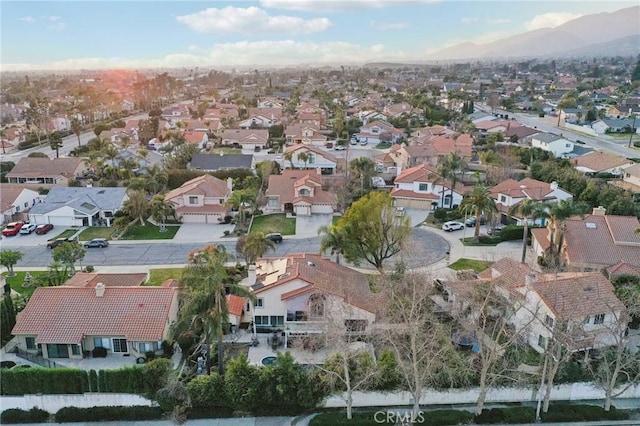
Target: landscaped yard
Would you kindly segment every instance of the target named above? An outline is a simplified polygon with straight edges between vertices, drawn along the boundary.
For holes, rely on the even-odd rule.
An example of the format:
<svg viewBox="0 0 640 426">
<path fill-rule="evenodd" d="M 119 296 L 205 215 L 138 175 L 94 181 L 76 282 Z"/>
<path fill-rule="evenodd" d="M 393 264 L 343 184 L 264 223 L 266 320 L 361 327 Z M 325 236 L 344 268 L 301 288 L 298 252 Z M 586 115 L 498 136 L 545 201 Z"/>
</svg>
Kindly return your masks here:
<svg viewBox="0 0 640 426">
<path fill-rule="evenodd" d="M 120 239 L 125 240 L 149 240 L 172 239 L 178 231 L 180 226 L 166 226 L 166 232 L 160 232 L 159 227 L 150 223 L 146 222 L 145 225 L 133 225 L 128 228 L 125 233 Z"/>
<path fill-rule="evenodd" d="M 467 237 L 463 239 L 460 239 L 462 243 L 466 246 L 495 246 L 504 241 L 498 236 L 491 236 L 481 235 L 479 241 L 480 242 L 475 242 L 473 237 Z"/>
<path fill-rule="evenodd" d="M 77 240 L 83 241 L 87 241 L 91 240 L 95 238 L 103 238 L 109 240 L 111 239 L 113 232 L 114 234 L 114 229 L 110 227 L 89 227 L 80 233 Z"/>
<path fill-rule="evenodd" d="M 296 218 L 287 218 L 285 214 L 270 214 L 266 215 L 256 216 L 253 221 L 250 233 L 258 232 L 262 232 L 266 234 L 271 233 L 280 233 L 283 235 L 295 235 L 296 225 Z"/>
<path fill-rule="evenodd" d="M 71 229 L 66 230 L 59 234 L 54 237 L 48 239 L 51 240 L 52 240 L 60 238 L 68 238 L 74 235 L 78 230 L 78 229 L 71 228 Z"/>
<path fill-rule="evenodd" d="M 33 282 L 38 275 L 47 273 L 47 271 L 21 271 L 16 271 L 14 277 L 8 277 L 7 273 L 2 274 L 6 277 L 6 282 L 10 285 L 13 290 L 19 293 L 23 296 L 31 296 L 31 295 L 37 287 L 33 284 L 27 287 L 23 287 L 23 285 L 27 272 L 33 277 Z"/>
<path fill-rule="evenodd" d="M 472 269 L 477 272 L 481 272 L 489 267 L 493 262 L 464 258 L 460 258 L 455 262 L 448 266 L 450 268 L 457 271 L 464 270 L 468 270 Z"/>
<path fill-rule="evenodd" d="M 159 286 L 165 281 L 169 279 L 180 279 L 182 276 L 183 268 L 154 268 L 149 270 L 149 279 L 145 285 L 150 286 Z"/>
<path fill-rule="evenodd" d="M 221 152 L 226 155 L 229 154 L 242 154 L 242 149 L 228 148 L 224 147 L 226 148 L 213 148 L 210 153 L 213 154 L 218 154 L 218 156 Z"/>
</svg>

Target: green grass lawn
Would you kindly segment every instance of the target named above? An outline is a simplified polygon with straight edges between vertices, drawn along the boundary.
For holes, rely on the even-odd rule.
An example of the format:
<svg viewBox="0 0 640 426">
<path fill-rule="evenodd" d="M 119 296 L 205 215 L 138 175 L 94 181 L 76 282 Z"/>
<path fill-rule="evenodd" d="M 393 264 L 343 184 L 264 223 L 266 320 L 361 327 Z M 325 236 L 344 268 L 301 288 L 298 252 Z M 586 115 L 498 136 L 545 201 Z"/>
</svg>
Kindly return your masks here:
<svg viewBox="0 0 640 426">
<path fill-rule="evenodd" d="M 180 279 L 182 275 L 183 268 L 155 268 L 149 270 L 149 277 L 148 281 L 143 285 L 152 286 L 159 286 L 165 281 L 169 279 Z"/>
<path fill-rule="evenodd" d="M 481 272 L 489 267 L 493 262 L 464 258 L 460 258 L 455 262 L 448 266 L 450 268 L 457 271 L 464 270 L 468 270 L 472 269 L 477 272 Z"/>
<path fill-rule="evenodd" d="M 256 216 L 253 221 L 250 233 L 258 232 L 262 232 L 266 234 L 278 232 L 284 235 L 295 235 L 296 223 L 296 218 L 286 218 L 286 214 L 270 214 L 268 215 Z"/>
<path fill-rule="evenodd" d="M 219 155 L 221 151 L 224 155 L 228 154 L 242 154 L 242 149 L 228 148 L 224 147 L 226 148 L 213 148 L 210 153 L 213 154 L 217 154 Z"/>
<path fill-rule="evenodd" d="M 114 229 L 110 227 L 89 227 L 80 233 L 78 239 L 81 241 L 87 241 L 91 240 L 95 238 L 102 238 L 110 240 L 114 232 Z"/>
<path fill-rule="evenodd" d="M 474 237 L 467 237 L 463 239 L 461 237 L 460 241 L 466 246 L 495 246 L 502 242 L 502 239 L 498 236 L 493 237 L 485 235 L 480 235 L 480 242 L 474 242 Z"/>
<path fill-rule="evenodd" d="M 24 280 L 27 272 L 29 272 L 34 278 L 41 274 L 46 274 L 48 271 L 16 271 L 14 277 L 8 277 L 7 273 L 3 273 L 4 276 L 6 276 L 6 281 L 11 287 L 15 291 L 19 293 L 23 296 L 31 296 L 31 295 L 37 287 L 33 284 L 27 287 L 23 287 Z"/>
<path fill-rule="evenodd" d="M 379 143 L 375 146 L 375 149 L 382 150 L 390 149 L 392 145 L 387 143 L 381 143 L 383 142 Z"/>
<path fill-rule="evenodd" d="M 166 226 L 166 232 L 160 232 L 159 227 L 146 222 L 145 225 L 133 225 L 128 228 L 125 233 L 120 239 L 125 240 L 149 240 L 172 239 L 179 230 L 180 226 Z"/>
<path fill-rule="evenodd" d="M 63 231 L 62 233 L 61 233 L 55 236 L 56 237 L 49 238 L 49 241 L 60 238 L 68 238 L 75 234 L 78 230 L 79 229 L 72 229 L 74 228 Z"/>
</svg>

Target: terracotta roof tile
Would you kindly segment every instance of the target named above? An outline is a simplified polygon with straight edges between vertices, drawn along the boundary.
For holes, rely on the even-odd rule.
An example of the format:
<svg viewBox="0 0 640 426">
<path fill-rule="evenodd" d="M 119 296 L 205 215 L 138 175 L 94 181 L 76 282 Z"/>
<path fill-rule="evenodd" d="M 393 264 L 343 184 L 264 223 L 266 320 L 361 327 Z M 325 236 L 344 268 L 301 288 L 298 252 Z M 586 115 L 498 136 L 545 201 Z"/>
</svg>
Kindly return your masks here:
<svg viewBox="0 0 640 426">
<path fill-rule="evenodd" d="M 63 284 L 64 286 L 81 287 L 87 287 L 94 288 L 98 283 L 102 283 L 108 287 L 125 287 L 140 286 L 147 280 L 147 273 L 90 273 L 80 272 L 77 273 Z"/>
<path fill-rule="evenodd" d="M 228 313 L 239 317 L 242 315 L 244 309 L 245 299 L 237 295 L 230 294 L 226 296 L 227 300 Z"/>
<path fill-rule="evenodd" d="M 204 175 L 197 177 L 186 182 L 181 186 L 169 192 L 165 196 L 165 200 L 170 201 L 175 198 L 183 195 L 192 191 L 193 194 L 202 194 L 207 197 L 220 198 L 226 197 L 228 192 L 227 183 L 208 174 L 204 174 Z"/>
<path fill-rule="evenodd" d="M 399 183 L 428 182 L 432 182 L 438 175 L 437 170 L 427 164 L 421 164 L 414 167 L 405 170 L 400 173 L 397 177 L 394 182 Z"/>
<path fill-rule="evenodd" d="M 26 157 L 21 159 L 7 175 L 7 177 L 26 177 L 64 176 L 71 177 L 75 175 L 75 171 L 82 163 L 84 159 L 78 158 L 54 158 L 56 159 L 33 157 Z"/>
<path fill-rule="evenodd" d="M 581 168 L 590 170 L 594 172 L 599 172 L 627 165 L 633 165 L 633 162 L 623 157 L 599 151 L 595 151 L 578 157 L 572 160 L 573 163 L 576 168 Z"/>
</svg>

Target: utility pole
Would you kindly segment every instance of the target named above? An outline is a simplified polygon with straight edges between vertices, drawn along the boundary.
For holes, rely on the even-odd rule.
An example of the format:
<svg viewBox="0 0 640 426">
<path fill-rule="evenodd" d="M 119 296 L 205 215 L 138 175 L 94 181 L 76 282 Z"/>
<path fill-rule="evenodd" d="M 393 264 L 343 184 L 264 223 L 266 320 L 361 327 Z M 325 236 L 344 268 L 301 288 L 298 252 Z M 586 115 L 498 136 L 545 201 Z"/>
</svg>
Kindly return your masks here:
<svg viewBox="0 0 640 426">
<path fill-rule="evenodd" d="M 635 125 L 637 116 L 635 115 L 637 114 L 633 114 L 633 123 L 630 130 L 630 136 L 629 140 L 628 147 L 631 148 L 633 136 L 636 132 Z M 631 108 L 629 111 L 630 111 L 631 114 Z"/>
</svg>

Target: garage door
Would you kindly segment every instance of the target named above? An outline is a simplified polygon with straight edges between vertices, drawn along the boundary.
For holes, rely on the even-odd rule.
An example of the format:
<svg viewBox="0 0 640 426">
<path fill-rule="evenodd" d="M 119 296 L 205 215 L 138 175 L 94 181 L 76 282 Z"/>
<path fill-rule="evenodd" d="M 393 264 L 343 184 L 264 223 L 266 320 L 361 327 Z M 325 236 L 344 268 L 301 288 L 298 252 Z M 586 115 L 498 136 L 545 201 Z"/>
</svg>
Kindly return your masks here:
<svg viewBox="0 0 640 426">
<path fill-rule="evenodd" d="M 208 214 L 206 217 L 206 223 L 213 224 L 221 223 L 220 222 L 220 220 L 218 220 L 223 218 L 220 215 L 216 214 Z"/>
<path fill-rule="evenodd" d="M 399 207 L 412 208 L 426 210 L 431 210 L 433 201 L 431 200 L 421 200 L 415 199 L 399 198 L 395 198 L 394 206 Z"/>
<path fill-rule="evenodd" d="M 33 217 L 36 218 L 36 224 L 45 224 L 49 223 L 55 226 L 63 226 L 67 227 L 72 226 L 82 226 L 82 220 L 79 220 L 79 224 L 76 224 L 76 220 L 72 217 L 58 216 L 43 216 L 39 215 Z"/>
<path fill-rule="evenodd" d="M 207 218 L 205 214 L 187 213 L 182 214 L 182 222 L 185 223 L 206 223 Z"/>
</svg>

